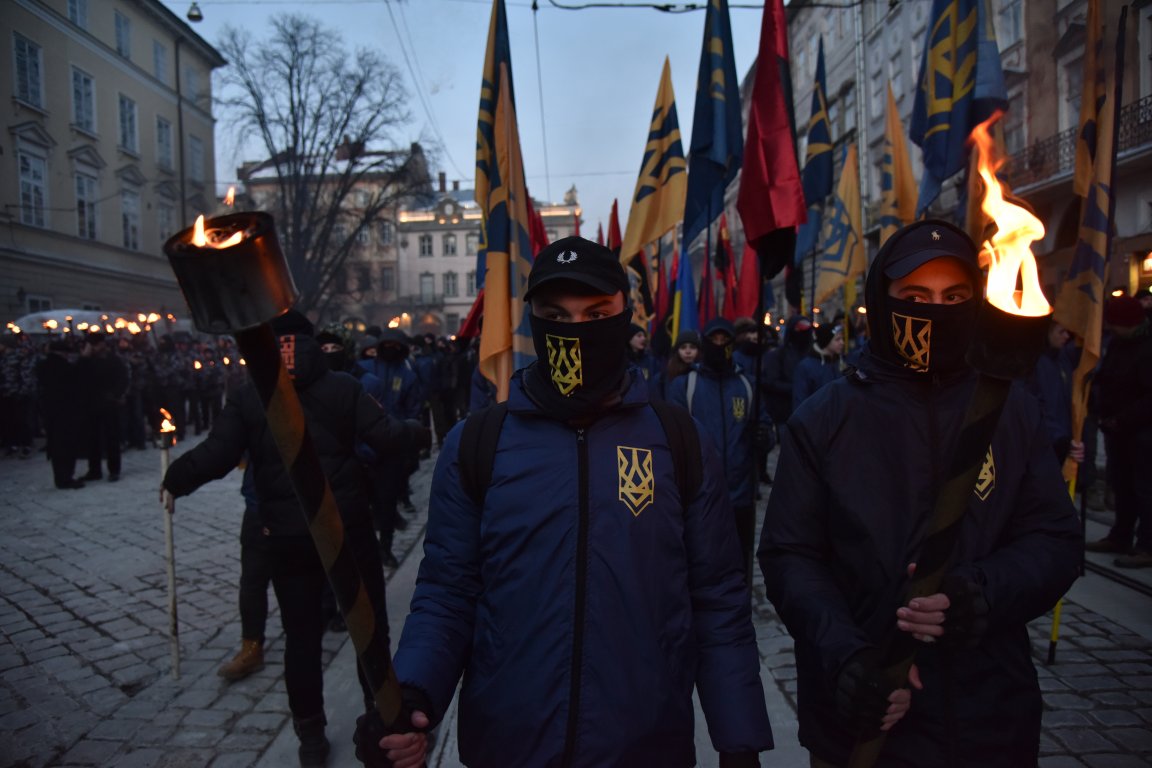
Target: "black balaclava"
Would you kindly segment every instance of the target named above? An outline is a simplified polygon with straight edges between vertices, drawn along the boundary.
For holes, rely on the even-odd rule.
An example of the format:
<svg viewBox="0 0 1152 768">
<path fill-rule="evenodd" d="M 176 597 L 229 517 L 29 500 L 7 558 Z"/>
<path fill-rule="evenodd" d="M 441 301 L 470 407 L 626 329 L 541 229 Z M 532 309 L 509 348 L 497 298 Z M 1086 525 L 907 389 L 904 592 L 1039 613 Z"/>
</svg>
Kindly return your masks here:
<svg viewBox="0 0 1152 768">
<path fill-rule="evenodd" d="M 616 393 L 620 391 L 629 364 L 631 309 L 607 318 L 576 323 L 554 321 L 530 314 L 529 319 L 537 358 L 525 378 L 529 393 L 543 409 L 562 420 L 583 419 L 592 416 Z"/>
<path fill-rule="evenodd" d="M 967 368 L 965 357 L 971 343 L 974 325 L 981 303 L 980 294 L 981 278 L 976 247 L 964 232 L 950 223 L 938 220 L 924 220 L 910 225 L 891 236 L 880 249 L 868 273 L 865 291 L 869 329 L 869 351 L 879 359 L 917 374 L 949 375 Z M 958 304 L 946 305 L 904 301 L 887 295 L 892 281 L 931 260 L 949 256 L 961 263 L 971 278 L 974 290 L 973 298 Z M 899 272 L 896 278 L 889 277 L 888 272 Z"/>
</svg>

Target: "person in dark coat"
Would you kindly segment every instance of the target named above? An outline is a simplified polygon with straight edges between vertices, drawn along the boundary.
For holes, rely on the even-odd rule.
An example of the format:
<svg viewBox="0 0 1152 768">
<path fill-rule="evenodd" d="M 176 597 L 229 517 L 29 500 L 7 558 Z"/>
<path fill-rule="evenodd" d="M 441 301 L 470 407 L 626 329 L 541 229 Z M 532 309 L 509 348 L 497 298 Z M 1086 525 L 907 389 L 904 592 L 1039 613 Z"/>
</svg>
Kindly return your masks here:
<svg viewBox="0 0 1152 768">
<path fill-rule="evenodd" d="M 651 396 L 655 399 L 667 399 L 670 392 L 670 385 L 672 381 L 694 369 L 699 355 L 700 345 L 700 335 L 696 331 L 684 330 L 678 336 L 671 355 L 660 373 L 650 385 Z"/>
<path fill-rule="evenodd" d="M 695 765 L 692 694 L 696 688 L 721 765 L 758 766 L 758 752 L 772 747 L 747 592 L 722 471 L 712 442 L 699 436 L 704 477 L 690 499 L 681 498 L 668 437 L 649 399 L 644 374 L 628 364 L 628 278 L 612 250 L 573 236 L 551 243 L 536 258 L 526 289 L 537 361 L 514 374 L 483 500 L 468 494 L 462 480 L 462 424 L 450 431 L 434 472 L 425 548 L 412 605 L 395 658 L 397 676 L 416 710 L 411 724 L 418 728 L 440 722 L 458 689 L 460 761 L 475 768 L 654 766 L 684 768 Z M 380 742 L 397 768 L 421 764 L 428 746 L 424 733 L 398 733 Z"/>
<path fill-rule="evenodd" d="M 125 405 L 130 384 L 130 365 L 114 353 L 103 332 L 91 332 L 85 341 L 78 365 L 78 374 L 82 379 L 87 400 L 87 450 L 88 470 L 82 479 L 86 481 L 98 480 L 103 477 L 103 464 L 108 468 L 107 481 L 114 482 L 119 480 L 121 469 L 121 432 L 122 410 Z"/>
<path fill-rule="evenodd" d="M 55 486 L 59 489 L 76 489 L 84 487 L 84 482 L 74 477 L 77 458 L 87 450 L 86 409 L 83 393 L 84 383 L 78 378 L 77 355 L 73 341 L 66 339 L 57 339 L 49 342 L 47 356 L 37 365 L 36 376 L 41 416 L 47 439 L 47 453 L 52 465 Z"/>
<path fill-rule="evenodd" d="M 939 592 L 904 603 L 908 579 L 920 555 L 938 490 L 955 449 L 966 408 L 979 376 L 964 360 L 981 300 L 977 249 L 963 231 L 946 222 L 929 220 L 911 224 L 889 238 L 876 256 L 865 283 L 871 343 L 857 370 L 822 387 L 797 409 L 784 433 L 775 484 L 766 509 L 758 553 L 767 595 L 796 643 L 799 738 L 817 767 L 844 765 L 858 736 L 888 730 L 877 766 L 1012 768 L 1038 765 L 1042 704 L 1026 623 L 1047 612 L 1076 579 L 1082 554 L 1080 524 L 1059 471 L 1036 401 L 1020 385 L 1011 388 L 959 529 L 955 558 Z M 898 633 L 910 635 L 918 650 L 907 683 L 892 690 L 879 671 L 880 650 Z"/>
<path fill-rule="evenodd" d="M 253 385 L 233 391 L 206 439 L 173 462 L 160 490 L 178 498 L 230 473 L 247 450 L 265 542 L 265 555 L 271 559 L 272 580 L 285 632 L 285 681 L 294 727 L 301 742 L 299 753 L 302 765 L 322 765 L 327 755 L 322 670 L 322 638 L 325 628 L 322 601 L 327 578 L 281 457 L 275 445 L 262 403 Z M 292 311 L 272 323 L 281 345 L 281 353 L 303 407 L 311 438 L 337 503 L 345 530 L 345 547 L 349 547 L 376 613 L 376 632 L 388 632 L 382 569 L 373 533 L 362 466 L 355 454 L 355 443 L 361 439 L 382 455 L 408 449 L 413 443 L 428 444 L 429 434 L 426 429 L 388 417 L 353 377 L 330 372 L 312 334 L 311 323 L 299 313 Z M 366 710 L 373 709 L 373 693 L 361 673 L 360 680 Z"/>
<path fill-rule="evenodd" d="M 793 404 L 793 385 L 796 367 L 809 353 L 813 337 L 813 327 L 810 319 L 801 315 L 794 315 L 786 321 L 782 341 L 778 347 L 767 354 L 764 364 L 765 368 L 762 387 L 766 398 L 768 410 L 773 422 L 778 428 L 785 425 L 792 412 Z"/>
<path fill-rule="evenodd" d="M 793 410 L 822 386 L 838 378 L 842 374 L 844 342 L 842 327 L 826 323 L 814 328 L 814 340 L 810 352 L 795 368 L 793 380 Z"/>
<path fill-rule="evenodd" d="M 1103 318 L 1105 326 L 1113 333 L 1092 384 L 1098 395 L 1100 429 L 1104 436 L 1108 460 L 1107 479 L 1115 497 L 1115 521 L 1106 538 L 1086 546 L 1091 551 L 1118 553 L 1114 565 L 1124 568 L 1152 568 L 1152 486 L 1149 481 L 1152 471 L 1152 335 L 1148 321 L 1138 300 L 1130 296 L 1111 298 L 1105 306 Z"/>
<path fill-rule="evenodd" d="M 1070 332 L 1057 321 L 1051 320 L 1049 327 L 1046 347 L 1037 361 L 1034 371 L 1025 380 L 1025 385 L 1038 400 L 1046 430 L 1049 435 L 1056 460 L 1061 463 L 1071 454 L 1075 461 L 1082 462 L 1084 457 L 1084 443 L 1071 440 L 1071 396 L 1072 378 L 1075 367 L 1069 344 Z"/>
</svg>

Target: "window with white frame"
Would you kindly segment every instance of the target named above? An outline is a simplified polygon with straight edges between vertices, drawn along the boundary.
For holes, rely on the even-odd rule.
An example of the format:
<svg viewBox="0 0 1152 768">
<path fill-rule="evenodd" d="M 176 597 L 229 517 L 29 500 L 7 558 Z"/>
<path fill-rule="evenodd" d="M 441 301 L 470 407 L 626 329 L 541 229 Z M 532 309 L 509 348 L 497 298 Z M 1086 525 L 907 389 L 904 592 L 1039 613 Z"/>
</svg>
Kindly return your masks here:
<svg viewBox="0 0 1152 768">
<path fill-rule="evenodd" d="M 53 302 L 50 297 L 34 295 L 28 295 L 26 300 L 27 310 L 30 313 L 49 311 L 53 308 Z"/>
<path fill-rule="evenodd" d="M 137 154 L 139 145 L 137 115 L 137 106 L 134 100 L 123 94 L 119 94 L 119 148 Z"/>
<path fill-rule="evenodd" d="M 158 233 L 161 241 L 165 241 L 175 233 L 175 210 L 172 205 L 165 203 L 159 203 L 156 208 L 156 217 L 158 229 Z"/>
<path fill-rule="evenodd" d="M 420 295 L 421 302 L 428 305 L 434 301 L 435 289 L 435 276 L 429 272 L 420 273 L 419 279 Z"/>
<path fill-rule="evenodd" d="M 189 154 L 188 171 L 188 176 L 192 181 L 202 183 L 205 178 L 205 155 L 204 146 L 202 140 L 195 136 L 189 134 L 188 141 L 188 150 Z"/>
<path fill-rule="evenodd" d="M 389 264 L 381 267 L 380 287 L 382 291 L 395 291 L 395 268 Z"/>
<path fill-rule="evenodd" d="M 458 274 L 455 272 L 448 272 L 443 274 L 442 279 L 443 295 L 448 298 L 454 298 L 458 296 Z"/>
<path fill-rule="evenodd" d="M 38 108 L 44 107 L 43 92 L 43 72 L 42 49 L 38 44 L 18 33 L 14 33 L 15 71 L 15 94 L 17 99 Z"/>
<path fill-rule="evenodd" d="M 19 172 L 21 223 L 44 228 L 47 224 L 46 214 L 47 200 L 47 162 L 46 157 L 25 147 L 21 147 L 18 151 L 18 162 Z"/>
<path fill-rule="evenodd" d="M 999 0 L 999 9 L 997 13 L 995 28 L 997 36 L 998 47 L 1002 51 L 1013 45 L 1022 39 L 1023 33 L 1023 14 L 1021 0 Z"/>
<path fill-rule="evenodd" d="M 468 233 L 465 237 L 465 254 L 469 256 L 474 256 L 478 254 L 479 236 L 477 233 Z"/>
<path fill-rule="evenodd" d="M 140 195 L 137 191 L 125 189 L 121 191 L 121 200 L 122 212 L 121 216 L 122 226 L 122 244 L 125 249 L 140 250 Z"/>
<path fill-rule="evenodd" d="M 92 240 L 97 239 L 97 216 L 98 182 L 94 173 L 81 171 L 77 171 L 74 176 L 75 186 L 77 221 L 77 233 L 80 238 Z"/>
<path fill-rule="evenodd" d="M 868 110 L 869 118 L 875 120 L 880 118 L 883 114 L 887 104 L 885 89 L 885 80 L 882 72 L 874 72 L 869 83 L 870 89 L 869 109 Z"/>
<path fill-rule="evenodd" d="M 466 273 L 466 296 L 475 296 L 477 292 L 476 283 L 476 276 L 477 274 L 475 270 L 471 270 Z"/>
<path fill-rule="evenodd" d="M 457 256 L 457 245 L 456 236 L 453 234 L 445 234 L 442 238 L 442 250 L 444 256 Z"/>
<path fill-rule="evenodd" d="M 423 234 L 419 236 L 419 248 L 418 255 L 421 257 L 431 257 L 433 254 L 433 239 L 431 234 Z"/>
<path fill-rule="evenodd" d="M 1059 130 L 1062 131 L 1078 125 L 1081 100 L 1083 92 L 1083 60 L 1081 55 L 1077 54 L 1074 58 L 1059 61 L 1060 71 L 1059 86 L 1060 90 L 1059 109 Z"/>
<path fill-rule="evenodd" d="M 171 122 L 160 116 L 156 116 L 156 148 L 157 154 L 156 161 L 159 166 L 166 169 L 173 169 L 173 135 Z"/>
<path fill-rule="evenodd" d="M 155 77 L 163 83 L 167 83 L 167 51 L 166 46 L 159 41 L 153 39 L 153 72 Z"/>
<path fill-rule="evenodd" d="M 127 59 L 131 59 L 131 20 L 126 16 L 122 14 L 118 11 L 114 11 L 115 38 L 116 50 L 119 55 Z"/>
<path fill-rule="evenodd" d="M 83 29 L 88 29 L 88 0 L 68 0 L 68 16 L 70 21 L 77 26 Z"/>
<path fill-rule="evenodd" d="M 94 80 L 90 74 L 73 66 L 72 71 L 72 94 L 73 126 L 88 133 L 94 134 L 96 130 L 95 101 L 95 89 Z"/>
<path fill-rule="evenodd" d="M 385 220 L 381 220 L 378 224 L 378 234 L 380 244 L 386 246 L 393 244 L 394 232 L 394 227 L 391 221 Z"/>
</svg>

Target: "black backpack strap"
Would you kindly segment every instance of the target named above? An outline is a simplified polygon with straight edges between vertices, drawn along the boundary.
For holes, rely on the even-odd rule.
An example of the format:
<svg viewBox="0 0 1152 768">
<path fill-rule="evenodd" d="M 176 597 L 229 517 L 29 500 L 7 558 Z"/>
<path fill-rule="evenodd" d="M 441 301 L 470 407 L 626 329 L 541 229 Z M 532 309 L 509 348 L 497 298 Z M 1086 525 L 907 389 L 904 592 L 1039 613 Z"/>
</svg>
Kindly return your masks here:
<svg viewBox="0 0 1152 768">
<path fill-rule="evenodd" d="M 492 478 L 495 452 L 503 422 L 507 412 L 507 403 L 498 403 L 468 415 L 462 428 L 458 450 L 457 462 L 462 488 L 477 506 L 483 506 L 485 495 Z"/>
<path fill-rule="evenodd" d="M 672 455 L 681 500 L 685 508 L 696 497 L 702 482 L 702 458 L 700 440 L 695 422 L 687 410 L 680 406 L 666 401 L 656 400 L 651 402 L 651 406 L 660 420 Z"/>
</svg>

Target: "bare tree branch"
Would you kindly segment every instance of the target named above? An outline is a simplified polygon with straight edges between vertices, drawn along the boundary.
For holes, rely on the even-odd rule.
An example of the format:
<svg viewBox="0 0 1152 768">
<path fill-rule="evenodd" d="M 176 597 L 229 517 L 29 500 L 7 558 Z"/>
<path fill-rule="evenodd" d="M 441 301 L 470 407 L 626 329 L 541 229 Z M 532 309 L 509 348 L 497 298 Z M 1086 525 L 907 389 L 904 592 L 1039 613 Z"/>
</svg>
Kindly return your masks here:
<svg viewBox="0 0 1152 768">
<path fill-rule="evenodd" d="M 250 192 L 262 187 L 258 202 L 276 216 L 283 249 L 301 294 L 298 307 L 303 310 L 322 309 L 334 296 L 359 232 L 371 227 L 402 200 L 428 191 L 427 168 L 419 146 L 404 143 L 399 134 L 409 123 L 405 92 L 399 71 L 378 53 L 362 48 L 349 56 L 339 35 L 306 16 L 284 15 L 274 18 L 270 38 L 257 42 L 245 31 L 228 27 L 219 48 L 232 64 L 224 71 L 221 110 L 237 132 L 258 137 L 267 155 L 263 162 L 246 168 Z"/>
</svg>

